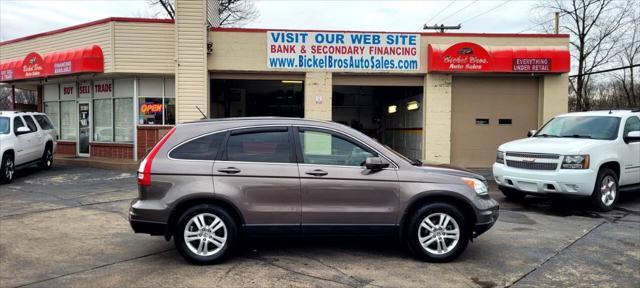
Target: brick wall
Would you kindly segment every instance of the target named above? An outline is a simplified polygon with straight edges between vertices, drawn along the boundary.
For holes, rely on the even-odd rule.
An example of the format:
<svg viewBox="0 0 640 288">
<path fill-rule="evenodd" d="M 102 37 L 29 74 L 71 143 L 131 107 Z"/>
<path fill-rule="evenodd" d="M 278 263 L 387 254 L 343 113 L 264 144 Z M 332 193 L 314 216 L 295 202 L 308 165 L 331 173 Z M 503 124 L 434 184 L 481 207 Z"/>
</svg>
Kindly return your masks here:
<svg viewBox="0 0 640 288">
<path fill-rule="evenodd" d="M 117 159 L 133 159 L 133 144 L 119 143 L 111 143 L 95 142 L 91 142 L 90 145 L 90 157 L 99 157 Z"/>
<path fill-rule="evenodd" d="M 147 153 L 173 126 L 137 126 L 137 132 L 138 148 L 137 146 L 138 159 L 141 160 Z"/>
<path fill-rule="evenodd" d="M 72 141 L 57 141 L 56 154 L 65 155 L 76 155 L 76 143 Z"/>
</svg>

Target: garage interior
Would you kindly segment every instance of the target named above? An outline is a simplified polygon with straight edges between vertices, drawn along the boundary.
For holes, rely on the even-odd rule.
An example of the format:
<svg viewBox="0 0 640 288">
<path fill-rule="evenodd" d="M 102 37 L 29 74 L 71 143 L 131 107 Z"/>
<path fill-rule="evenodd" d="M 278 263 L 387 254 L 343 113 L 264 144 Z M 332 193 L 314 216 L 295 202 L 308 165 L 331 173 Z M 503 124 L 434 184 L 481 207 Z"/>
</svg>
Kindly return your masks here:
<svg viewBox="0 0 640 288">
<path fill-rule="evenodd" d="M 422 108 L 423 90 L 422 86 L 417 87 L 409 86 L 346 86 L 333 86 L 332 97 L 332 120 L 354 128 L 390 147 L 409 158 L 416 159 L 422 159 L 422 132 L 423 124 Z"/>
<path fill-rule="evenodd" d="M 304 84 L 302 80 L 250 80 L 228 79 L 211 79 L 211 118 L 267 116 L 296 117 L 304 117 Z"/>
<path fill-rule="evenodd" d="M 515 76 L 471 77 L 455 76 L 452 81 L 452 115 L 451 144 L 451 163 L 457 166 L 472 168 L 486 168 L 491 166 L 495 159 L 498 146 L 509 141 L 526 137 L 527 131 L 538 128 L 538 103 L 540 78 L 528 76 L 519 77 Z"/>
</svg>

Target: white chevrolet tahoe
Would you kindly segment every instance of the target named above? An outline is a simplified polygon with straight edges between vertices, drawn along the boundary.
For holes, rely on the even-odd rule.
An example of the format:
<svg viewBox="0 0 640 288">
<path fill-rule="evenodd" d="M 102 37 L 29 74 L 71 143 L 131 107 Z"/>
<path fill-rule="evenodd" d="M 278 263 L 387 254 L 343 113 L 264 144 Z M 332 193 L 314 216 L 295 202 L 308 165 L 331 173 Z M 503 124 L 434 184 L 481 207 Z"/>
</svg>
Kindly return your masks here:
<svg viewBox="0 0 640 288">
<path fill-rule="evenodd" d="M 0 153 L 1 157 L 0 168 L 0 183 L 7 183 L 13 180 L 15 169 L 33 164 L 37 164 L 44 169 L 50 169 L 53 163 L 53 154 L 55 150 L 57 135 L 52 123 L 46 115 L 42 113 L 0 111 Z"/>
<path fill-rule="evenodd" d="M 611 210 L 618 199 L 619 190 L 633 190 L 640 189 L 640 110 L 627 111 L 600 111 L 571 113 L 558 116 L 552 119 L 538 130 L 529 132 L 530 137 L 509 142 L 499 146 L 496 161 L 493 165 L 493 174 L 496 182 L 505 196 L 513 199 L 524 198 L 526 194 L 558 194 L 590 197 L 596 208 L 602 211 Z"/>
</svg>

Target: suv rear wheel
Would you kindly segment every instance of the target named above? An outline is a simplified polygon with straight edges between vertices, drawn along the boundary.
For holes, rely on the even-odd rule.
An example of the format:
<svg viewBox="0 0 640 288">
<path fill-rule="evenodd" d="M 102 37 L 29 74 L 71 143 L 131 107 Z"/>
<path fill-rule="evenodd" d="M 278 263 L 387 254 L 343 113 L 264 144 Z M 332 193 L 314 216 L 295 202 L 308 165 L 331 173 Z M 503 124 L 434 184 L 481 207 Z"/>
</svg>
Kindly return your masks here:
<svg viewBox="0 0 640 288">
<path fill-rule="evenodd" d="M 593 192 L 591 198 L 592 202 L 599 211 L 608 211 L 612 210 L 618 198 L 618 179 L 616 174 L 613 170 L 606 168 L 602 168 L 599 172 Z"/>
<path fill-rule="evenodd" d="M 424 261 L 435 262 L 447 262 L 455 259 L 464 251 L 470 239 L 470 235 L 467 223 L 462 213 L 455 207 L 451 205 L 443 203 L 435 203 L 424 206 L 414 213 L 409 223 L 408 232 L 406 239 L 408 245 L 413 254 Z"/>
<path fill-rule="evenodd" d="M 232 217 L 223 209 L 215 205 L 204 204 L 193 207 L 184 212 L 177 224 L 175 228 L 175 245 L 179 252 L 189 261 L 195 264 L 211 264 L 218 263 L 225 259 L 231 252 L 237 238 L 237 229 L 236 224 Z"/>
<path fill-rule="evenodd" d="M 14 160 L 12 155 L 8 153 L 5 153 L 2 157 L 2 161 L 0 164 L 0 183 L 7 183 L 12 182 L 15 171 L 15 165 Z"/>
<path fill-rule="evenodd" d="M 51 168 L 53 163 L 53 153 L 52 148 L 49 143 L 47 145 L 40 161 L 39 166 L 42 170 L 43 169 L 47 170 Z"/>
</svg>

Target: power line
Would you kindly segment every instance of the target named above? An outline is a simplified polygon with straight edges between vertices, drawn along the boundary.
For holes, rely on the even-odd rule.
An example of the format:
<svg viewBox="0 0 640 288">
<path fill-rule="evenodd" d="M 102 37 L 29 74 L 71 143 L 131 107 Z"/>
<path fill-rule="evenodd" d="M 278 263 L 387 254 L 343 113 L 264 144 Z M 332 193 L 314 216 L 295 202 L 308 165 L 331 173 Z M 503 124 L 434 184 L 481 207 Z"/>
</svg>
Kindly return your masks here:
<svg viewBox="0 0 640 288">
<path fill-rule="evenodd" d="M 478 14 L 460 23 L 462 24 L 472 20 L 479 17 L 483 15 L 491 12 L 503 6 L 509 2 L 513 1 L 511 0 L 507 0 L 503 2 L 488 10 Z"/>
<path fill-rule="evenodd" d="M 435 14 L 427 21 L 424 23 L 430 23 L 435 18 L 443 12 L 448 8 L 454 3 L 456 2 L 454 1 L 456 0 L 452 1 L 445 7 Z"/>
<path fill-rule="evenodd" d="M 633 64 L 635 65 L 631 65 L 613 68 L 602 70 L 591 72 L 573 75 L 570 75 L 569 78 L 572 78 L 580 76 L 590 75 L 604 73 L 613 71 L 626 69 L 631 68 L 640 67 L 640 64 Z"/>
<path fill-rule="evenodd" d="M 479 0 L 475 0 L 470 3 L 462 8 L 458 10 L 453 13 L 450 14 L 445 17 L 442 18 L 444 22 L 444 20 L 453 16 L 464 10 L 472 5 L 478 1 Z"/>
</svg>

